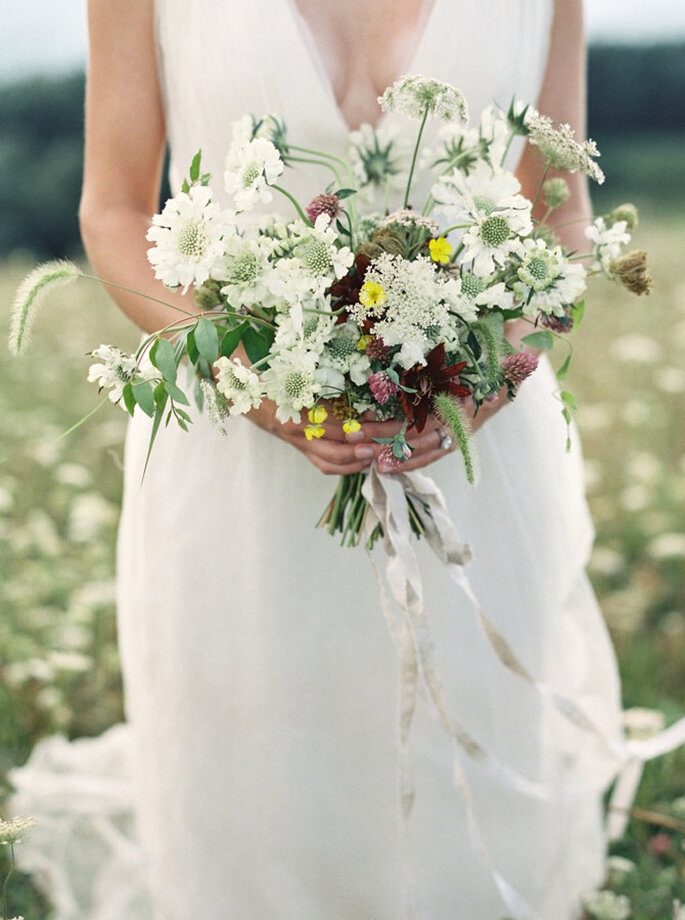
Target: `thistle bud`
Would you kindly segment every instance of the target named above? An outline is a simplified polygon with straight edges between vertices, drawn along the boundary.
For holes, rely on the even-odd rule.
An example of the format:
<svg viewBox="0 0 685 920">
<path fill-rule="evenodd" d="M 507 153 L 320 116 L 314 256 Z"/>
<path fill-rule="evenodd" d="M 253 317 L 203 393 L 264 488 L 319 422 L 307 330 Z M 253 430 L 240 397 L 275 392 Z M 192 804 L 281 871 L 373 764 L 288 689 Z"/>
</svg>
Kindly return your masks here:
<svg viewBox="0 0 685 920">
<path fill-rule="evenodd" d="M 543 185 L 543 190 L 544 202 L 548 207 L 553 209 L 559 207 L 568 201 L 571 193 L 568 184 L 564 178 L 556 177 L 545 181 Z"/>
</svg>

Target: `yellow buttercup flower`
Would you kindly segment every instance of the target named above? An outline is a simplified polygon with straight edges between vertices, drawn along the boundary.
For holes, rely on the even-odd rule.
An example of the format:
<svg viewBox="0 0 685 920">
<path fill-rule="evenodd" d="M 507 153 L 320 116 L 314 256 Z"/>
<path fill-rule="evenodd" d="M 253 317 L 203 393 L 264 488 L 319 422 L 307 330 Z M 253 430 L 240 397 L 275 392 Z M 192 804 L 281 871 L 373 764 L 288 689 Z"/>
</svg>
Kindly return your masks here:
<svg viewBox="0 0 685 920">
<path fill-rule="evenodd" d="M 385 293 L 381 285 L 375 282 L 367 281 L 363 285 L 360 291 L 359 300 L 361 304 L 369 308 L 380 306 L 385 302 Z"/>
<path fill-rule="evenodd" d="M 431 239 L 429 242 L 429 247 L 431 259 L 442 264 L 447 264 L 453 251 L 452 245 L 448 243 L 446 238 L 441 237 L 437 239 Z"/>
<path fill-rule="evenodd" d="M 348 433 L 355 432 L 361 430 L 361 425 L 356 419 L 348 418 L 343 424 L 343 432 Z"/>
<path fill-rule="evenodd" d="M 373 337 L 374 336 L 368 335 L 362 335 L 357 344 L 357 349 L 363 352 L 366 351 L 369 344 Z"/>
<path fill-rule="evenodd" d="M 328 416 L 327 410 L 322 406 L 317 406 L 308 411 L 308 417 L 310 422 L 319 425 L 325 421 Z"/>
<path fill-rule="evenodd" d="M 306 439 L 310 441 L 314 438 L 319 439 L 325 435 L 325 430 L 323 426 L 316 424 L 310 424 L 305 427 L 304 431 Z"/>
</svg>

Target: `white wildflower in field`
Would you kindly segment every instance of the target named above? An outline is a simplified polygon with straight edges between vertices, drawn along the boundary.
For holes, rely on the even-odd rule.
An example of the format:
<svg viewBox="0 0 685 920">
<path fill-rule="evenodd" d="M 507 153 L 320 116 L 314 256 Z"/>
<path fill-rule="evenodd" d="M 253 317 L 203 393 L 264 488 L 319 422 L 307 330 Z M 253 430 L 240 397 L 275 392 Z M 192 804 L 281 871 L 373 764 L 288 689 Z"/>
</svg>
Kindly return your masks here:
<svg viewBox="0 0 685 920">
<path fill-rule="evenodd" d="M 518 280 L 513 286 L 516 295 L 523 305 L 523 312 L 531 316 L 538 312 L 559 316 L 564 316 L 566 306 L 575 302 L 586 288 L 586 273 L 581 264 L 570 262 L 564 255 L 560 247 L 548 248 L 542 239 L 526 239 L 523 243 L 522 261 L 517 272 Z"/>
<path fill-rule="evenodd" d="M 167 201 L 161 213 L 153 216 L 152 224 L 147 233 L 147 239 L 155 245 L 148 250 L 148 259 L 155 271 L 155 276 L 171 289 L 182 287 L 184 294 L 190 285 L 199 285 L 208 279 L 223 251 L 225 237 L 234 232 L 234 212 L 221 209 L 219 205 L 211 201 L 210 188 L 197 185 Z"/>
<path fill-rule="evenodd" d="M 232 143 L 225 162 L 224 182 L 226 191 L 232 196 L 237 210 L 242 212 L 249 210 L 257 203 L 269 203 L 273 196 L 268 186 L 275 181 L 283 171 L 284 165 L 277 149 L 271 141 L 258 137 L 247 143 Z"/>
<path fill-rule="evenodd" d="M 665 725 L 664 714 L 657 710 L 641 707 L 634 707 L 623 711 L 623 725 L 627 735 L 632 740 L 647 740 L 662 731 Z"/>
<path fill-rule="evenodd" d="M 601 890 L 592 893 L 584 899 L 583 904 L 589 915 L 597 920 L 627 920 L 631 913 L 631 901 L 624 895 L 618 895 L 608 890 Z"/>
<path fill-rule="evenodd" d="M 239 358 L 232 359 L 222 356 L 214 363 L 218 370 L 217 389 L 230 402 L 229 415 L 233 416 L 248 412 L 261 404 L 263 395 L 263 387 L 257 374 L 243 365 Z"/>
<path fill-rule="evenodd" d="M 595 161 L 600 154 L 595 142 L 589 139 L 579 143 L 575 138 L 573 129 L 567 124 L 555 124 L 549 117 L 542 115 L 530 107 L 526 115 L 525 123 L 529 133 L 529 141 L 538 148 L 541 156 L 556 168 L 573 173 L 580 172 L 601 184 L 605 181 L 604 173 Z"/>
<path fill-rule="evenodd" d="M 277 418 L 282 422 L 292 421 L 299 422 L 301 412 L 305 406 L 311 406 L 320 388 L 315 373 L 317 362 L 317 355 L 302 349 L 291 349 L 287 354 L 274 357 L 262 377 L 267 397 L 277 403 Z"/>
<path fill-rule="evenodd" d="M 35 819 L 31 817 L 27 818 L 17 816 L 8 821 L 0 820 L 0 845 L 11 846 L 21 842 L 36 823 Z"/>
<path fill-rule="evenodd" d="M 626 220 L 607 225 L 603 217 L 598 217 L 585 231 L 585 235 L 592 244 L 592 252 L 594 261 L 589 268 L 593 271 L 600 271 L 610 278 L 612 277 L 610 264 L 620 255 L 622 246 L 628 243 L 631 237 L 627 230 Z"/>
<path fill-rule="evenodd" d="M 656 363 L 662 359 L 662 349 L 659 343 L 652 337 L 636 333 L 616 337 L 610 344 L 610 352 L 613 357 L 622 362 L 632 361 L 637 363 L 650 364 Z"/>
<path fill-rule="evenodd" d="M 399 112 L 415 119 L 422 119 L 426 111 L 445 121 L 459 121 L 466 122 L 468 118 L 466 101 L 459 90 L 447 83 L 417 75 L 405 75 L 388 88 L 378 100 L 383 112 Z"/>
<path fill-rule="evenodd" d="M 654 538 L 649 544 L 647 548 L 647 553 L 654 559 L 659 560 L 685 558 L 685 533 L 674 532 L 672 533 L 664 533 Z"/>
</svg>

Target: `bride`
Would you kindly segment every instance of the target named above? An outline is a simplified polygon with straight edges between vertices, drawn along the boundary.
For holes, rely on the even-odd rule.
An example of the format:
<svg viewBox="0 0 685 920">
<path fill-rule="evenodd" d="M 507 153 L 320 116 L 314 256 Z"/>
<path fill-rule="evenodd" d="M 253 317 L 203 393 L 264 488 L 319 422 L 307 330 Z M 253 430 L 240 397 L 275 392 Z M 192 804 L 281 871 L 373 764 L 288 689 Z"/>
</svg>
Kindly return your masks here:
<svg viewBox="0 0 685 920">
<path fill-rule="evenodd" d="M 500 920 L 506 915 L 569 920 L 580 917 L 582 896 L 603 880 L 604 860 L 601 797 L 609 777 L 601 745 L 546 706 L 498 662 L 437 560 L 421 555 L 427 613 L 448 702 L 467 732 L 499 763 L 539 785 L 573 787 L 576 794 L 537 798 L 499 779 L 459 751 L 478 833 L 453 782 L 454 747 L 421 695 L 408 750 L 416 803 L 405 826 L 398 814 L 397 666 L 372 571 L 362 553 L 341 549 L 313 525 L 333 486 L 329 475 L 365 470 L 375 461 L 384 425 L 367 421 L 356 438 L 330 426 L 324 439 L 307 441 L 301 424 L 279 425 L 267 400 L 246 419 L 234 419 L 225 440 L 200 416 L 189 435 L 170 429 L 160 434 L 142 485 L 149 419 L 133 419 L 127 440 L 125 494 L 119 541 L 118 619 L 128 718 L 133 736 L 138 826 L 158 920 L 199 916 L 224 920 L 399 920 L 415 911 L 427 920 Z M 191 299 L 160 288 L 147 262 L 145 234 L 156 207 L 166 142 L 171 149 L 170 180 L 175 192 L 198 146 L 207 170 L 220 177 L 233 121 L 243 113 L 279 112 L 299 142 L 346 156 L 349 131 L 364 123 L 402 132 L 402 120 L 380 114 L 376 97 L 403 72 L 420 72 L 455 84 L 477 112 L 494 100 L 506 106 L 514 94 L 582 133 L 585 99 L 581 0 L 338 0 L 89 0 L 90 50 L 86 113 L 86 160 L 81 215 L 84 244 L 98 274 L 187 310 Z M 439 483 L 458 531 L 475 550 L 468 576 L 484 609 L 531 673 L 585 708 L 610 739 L 619 738 L 620 708 L 616 664 L 597 605 L 583 572 L 593 535 L 583 496 L 578 447 L 567 453 L 551 370 L 544 359 L 513 405 L 496 399 L 472 421 L 483 473 L 479 488 L 469 487 L 434 418 L 415 438 L 406 471 L 422 469 Z M 177 317 L 170 307 L 118 290 L 115 302 L 143 331 L 154 331 Z M 590 207 L 584 178 L 573 175 L 571 201 L 559 214 L 566 245 L 578 249 Z M 543 164 L 529 147 L 512 149 L 511 159 L 525 195 L 533 199 Z M 289 186 L 300 200 L 311 200 L 326 180 L 309 170 L 289 175 Z M 514 324 L 508 334 L 515 345 L 525 332 Z"/>
</svg>

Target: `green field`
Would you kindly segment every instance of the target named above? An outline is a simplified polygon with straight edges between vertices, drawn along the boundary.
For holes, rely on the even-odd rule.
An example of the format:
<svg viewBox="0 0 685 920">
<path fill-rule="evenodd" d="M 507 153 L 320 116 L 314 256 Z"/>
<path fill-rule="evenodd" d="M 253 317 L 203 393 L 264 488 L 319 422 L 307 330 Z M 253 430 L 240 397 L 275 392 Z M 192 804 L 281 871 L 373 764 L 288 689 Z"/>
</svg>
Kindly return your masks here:
<svg viewBox="0 0 685 920">
<path fill-rule="evenodd" d="M 97 404 L 97 390 L 84 382 L 90 348 L 109 341 L 131 349 L 138 336 L 93 283 L 83 282 L 50 298 L 25 358 L 0 358 L 0 772 L 0 798 L 8 791 L 2 780 L 9 768 L 24 761 L 38 738 L 55 731 L 74 736 L 97 734 L 122 717 L 113 620 L 114 545 L 120 490 L 125 413 L 107 404 L 90 422 L 63 440 L 59 435 Z M 685 430 L 681 422 L 685 415 L 685 277 L 680 275 L 685 247 L 685 219 L 669 216 L 665 222 L 646 221 L 636 232 L 635 243 L 649 250 L 655 284 L 653 296 L 639 299 L 599 281 L 592 285 L 585 318 L 574 339 L 576 353 L 569 382 L 581 405 L 578 414 L 587 463 L 588 491 L 598 534 L 590 571 L 619 653 L 626 705 L 659 708 L 670 722 L 685 709 Z M 631 896 L 634 920 L 669 920 L 674 898 L 685 900 L 685 753 L 679 752 L 648 766 L 638 798 L 640 808 L 676 819 L 667 827 L 641 813 L 631 821 L 629 836 L 615 849 L 638 864 L 620 888 Z M 25 879 L 10 890 L 9 916 L 22 912 L 27 920 L 47 917 L 46 909 Z M 0 312 L 5 329 L 11 295 L 29 263 L 18 261 L 4 265 L 0 277 Z M 660 855 L 653 837 L 666 832 Z"/>
</svg>

